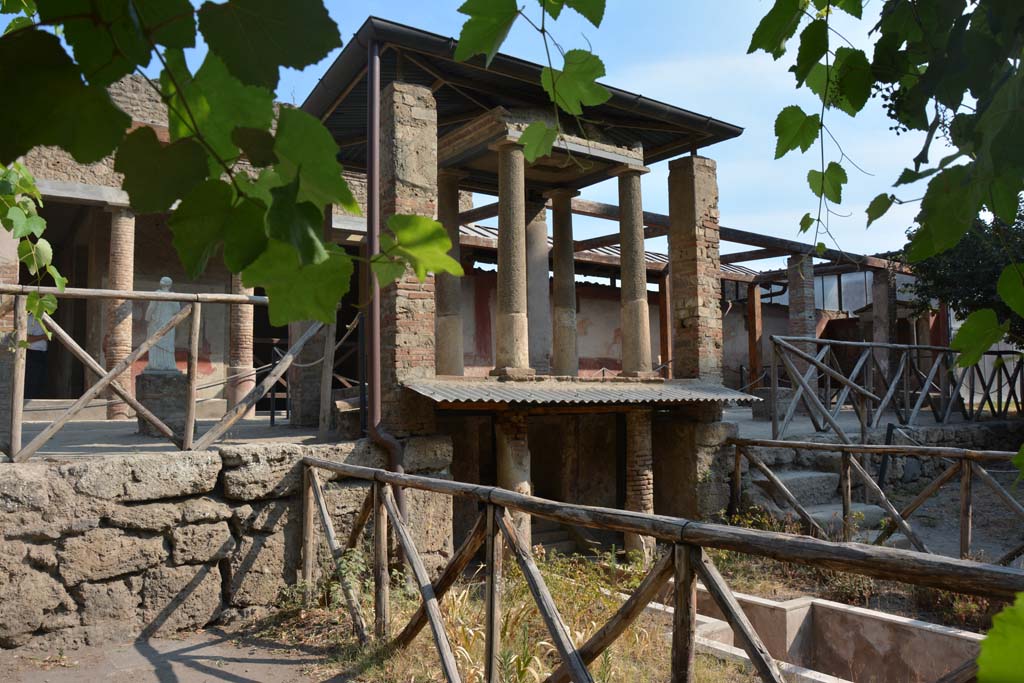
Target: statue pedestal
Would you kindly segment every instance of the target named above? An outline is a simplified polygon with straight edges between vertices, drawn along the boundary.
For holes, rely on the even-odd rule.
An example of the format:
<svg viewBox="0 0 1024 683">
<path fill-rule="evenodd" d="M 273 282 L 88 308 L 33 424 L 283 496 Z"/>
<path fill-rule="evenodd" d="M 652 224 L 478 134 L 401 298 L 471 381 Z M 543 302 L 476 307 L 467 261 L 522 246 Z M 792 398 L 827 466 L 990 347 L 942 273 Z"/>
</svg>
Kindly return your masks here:
<svg viewBox="0 0 1024 683">
<path fill-rule="evenodd" d="M 178 435 L 183 434 L 188 392 L 188 377 L 179 371 L 171 372 L 144 372 L 136 376 L 135 385 L 135 395 L 138 401 L 159 418 Z M 138 417 L 139 434 L 151 436 L 162 436 L 151 424 L 142 418 Z"/>
</svg>

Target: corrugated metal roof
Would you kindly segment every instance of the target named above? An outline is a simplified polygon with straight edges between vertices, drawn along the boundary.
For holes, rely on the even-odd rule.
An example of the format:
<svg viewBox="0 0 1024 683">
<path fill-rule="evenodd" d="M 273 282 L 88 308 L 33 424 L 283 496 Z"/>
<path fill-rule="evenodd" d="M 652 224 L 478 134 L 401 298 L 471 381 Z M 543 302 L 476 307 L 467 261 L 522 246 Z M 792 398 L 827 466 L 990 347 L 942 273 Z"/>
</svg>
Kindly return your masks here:
<svg viewBox="0 0 1024 683">
<path fill-rule="evenodd" d="M 497 244 L 498 228 L 476 224 L 460 226 L 460 236 L 465 237 L 490 240 L 496 249 Z M 588 255 L 608 257 L 618 260 L 621 258 L 621 249 L 619 245 L 615 245 L 580 251 L 575 254 L 576 259 L 584 258 Z M 759 273 L 747 267 L 733 264 L 721 264 L 721 271 L 728 273 L 753 276 Z M 648 263 L 663 266 L 668 263 L 668 255 L 662 253 L 646 251 L 645 258 Z M 553 239 L 549 235 L 547 239 L 549 247 L 553 246 Z"/>
<path fill-rule="evenodd" d="M 407 388 L 438 403 L 447 404 L 477 404 L 482 403 L 498 405 L 522 404 L 529 405 L 619 405 L 623 404 L 662 405 L 701 402 L 738 403 L 759 400 L 755 397 L 719 385 L 689 380 L 641 381 L 622 379 L 604 379 L 600 380 L 539 378 L 531 380 L 511 381 L 487 379 L 438 378 L 418 380 L 405 383 Z"/>
</svg>

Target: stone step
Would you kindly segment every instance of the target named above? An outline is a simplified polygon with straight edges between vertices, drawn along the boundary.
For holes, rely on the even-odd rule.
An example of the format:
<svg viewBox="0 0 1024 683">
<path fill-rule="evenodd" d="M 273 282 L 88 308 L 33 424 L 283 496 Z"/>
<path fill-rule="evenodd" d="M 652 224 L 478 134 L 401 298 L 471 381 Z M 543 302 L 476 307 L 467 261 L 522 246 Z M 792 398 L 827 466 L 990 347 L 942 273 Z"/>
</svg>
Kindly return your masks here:
<svg viewBox="0 0 1024 683">
<path fill-rule="evenodd" d="M 568 532 L 563 529 L 553 529 L 540 531 L 534 530 L 532 534 L 532 542 L 534 545 L 551 543 L 565 541 L 571 538 Z"/>
<path fill-rule="evenodd" d="M 792 494 L 800 504 L 805 507 L 830 503 L 836 500 L 839 481 L 839 474 L 830 472 L 795 470 L 773 470 L 773 472 Z M 777 493 L 771 483 L 759 471 L 751 470 L 751 481 L 758 486 L 784 509 L 789 507 L 781 494 Z"/>
<path fill-rule="evenodd" d="M 908 550 L 913 550 L 915 549 L 909 538 L 900 532 L 896 532 L 889 537 L 882 545 L 889 548 L 894 548 Z M 871 545 L 880 532 L 873 530 L 866 530 L 857 533 L 852 540 L 857 542 Z"/>
<path fill-rule="evenodd" d="M 841 531 L 842 521 L 842 503 L 827 503 L 805 507 L 815 521 L 827 531 L 834 532 Z M 876 505 L 854 502 L 851 506 L 851 512 L 855 527 L 861 529 L 877 529 L 882 521 L 886 516 L 884 509 Z"/>
<path fill-rule="evenodd" d="M 566 540 L 558 542 L 541 544 L 546 554 L 561 554 L 565 555 L 572 554 L 577 552 L 577 547 L 575 542 L 571 540 Z"/>
<path fill-rule="evenodd" d="M 564 530 L 562 524 L 556 521 L 535 517 L 531 520 L 531 528 L 535 535 L 539 532 L 558 530 Z"/>
</svg>

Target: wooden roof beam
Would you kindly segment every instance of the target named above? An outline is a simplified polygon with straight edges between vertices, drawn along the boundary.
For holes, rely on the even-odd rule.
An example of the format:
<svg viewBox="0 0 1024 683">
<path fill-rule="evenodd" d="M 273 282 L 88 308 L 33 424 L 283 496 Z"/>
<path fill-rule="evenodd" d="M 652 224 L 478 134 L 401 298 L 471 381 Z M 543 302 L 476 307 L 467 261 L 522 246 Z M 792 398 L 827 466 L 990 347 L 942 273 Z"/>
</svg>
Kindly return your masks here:
<svg viewBox="0 0 1024 683">
<path fill-rule="evenodd" d="M 721 255 L 720 262 L 724 264 L 730 264 L 767 259 L 785 255 L 789 252 L 777 249 L 766 249 L 768 248 L 730 253 Z"/>
</svg>

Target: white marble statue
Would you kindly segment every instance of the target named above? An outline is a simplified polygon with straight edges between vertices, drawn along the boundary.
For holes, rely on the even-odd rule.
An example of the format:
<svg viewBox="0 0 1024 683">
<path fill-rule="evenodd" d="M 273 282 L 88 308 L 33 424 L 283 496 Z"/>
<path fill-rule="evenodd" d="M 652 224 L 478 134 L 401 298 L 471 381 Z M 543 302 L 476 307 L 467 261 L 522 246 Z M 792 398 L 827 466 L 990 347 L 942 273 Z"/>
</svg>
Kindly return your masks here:
<svg viewBox="0 0 1024 683">
<path fill-rule="evenodd" d="M 175 360 L 175 331 L 171 330 L 166 334 L 151 347 L 148 353 L 148 363 L 143 372 L 147 373 L 162 372 L 179 372 Z M 146 311 L 145 318 L 147 325 L 147 337 L 151 336 L 167 323 L 170 319 L 180 311 L 180 303 L 173 301 L 161 301 L 157 300 L 149 303 Z M 165 276 L 161 278 L 158 292 L 170 292 L 172 283 L 171 278 Z"/>
</svg>

